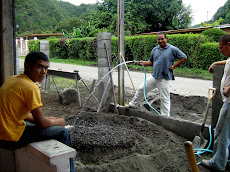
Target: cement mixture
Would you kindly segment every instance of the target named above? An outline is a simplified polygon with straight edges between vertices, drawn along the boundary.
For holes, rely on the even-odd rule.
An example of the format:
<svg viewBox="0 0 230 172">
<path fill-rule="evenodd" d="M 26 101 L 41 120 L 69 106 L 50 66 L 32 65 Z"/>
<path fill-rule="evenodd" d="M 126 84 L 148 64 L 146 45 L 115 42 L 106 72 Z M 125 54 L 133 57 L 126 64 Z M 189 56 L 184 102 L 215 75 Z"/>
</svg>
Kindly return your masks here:
<svg viewBox="0 0 230 172">
<path fill-rule="evenodd" d="M 70 131 L 72 137 L 73 147 L 77 152 L 77 156 L 75 160 L 76 171 L 91 172 L 100 172 L 104 171 L 115 172 L 131 172 L 135 171 L 142 172 L 157 172 L 161 171 L 168 172 L 180 171 L 182 172 L 190 170 L 184 147 L 185 139 L 155 124 L 143 119 L 135 117 L 131 117 L 109 113 L 104 113 L 96 114 L 96 112 L 91 111 L 83 111 L 79 113 L 81 110 L 77 102 L 67 105 L 63 105 L 60 103 L 58 93 L 54 91 L 42 92 L 42 100 L 44 105 L 43 110 L 47 116 L 57 116 L 65 118 L 68 124 L 73 126 Z M 200 123 L 201 124 L 203 120 L 203 113 L 205 110 L 207 99 L 206 97 L 192 96 L 185 97 L 175 94 L 171 94 L 171 117 L 178 118 Z M 152 106 L 159 110 L 160 101 L 159 100 L 157 91 L 152 91 L 147 97 Z M 86 98 L 88 93 L 84 86 L 80 86 L 81 98 L 83 103 Z M 127 89 L 125 93 L 126 97 L 126 102 L 129 102 L 133 96 L 133 90 Z M 199 165 L 199 171 L 210 171 L 200 166 Z M 207 122 L 210 123 L 211 113 Z M 143 100 L 143 106 L 148 108 Z M 140 107 L 144 110 L 146 108 Z"/>
</svg>

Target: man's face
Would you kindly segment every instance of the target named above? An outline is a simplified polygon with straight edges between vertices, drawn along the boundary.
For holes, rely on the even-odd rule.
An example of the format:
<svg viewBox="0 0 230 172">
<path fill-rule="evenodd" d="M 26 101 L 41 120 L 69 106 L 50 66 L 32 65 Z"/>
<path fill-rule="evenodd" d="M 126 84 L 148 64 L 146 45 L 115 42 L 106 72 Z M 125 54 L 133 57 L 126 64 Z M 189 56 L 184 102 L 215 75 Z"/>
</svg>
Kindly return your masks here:
<svg viewBox="0 0 230 172">
<path fill-rule="evenodd" d="M 229 58 L 230 54 L 230 42 L 229 42 L 225 45 L 221 43 L 223 42 L 219 42 L 219 50 L 224 56 L 228 56 Z"/>
<path fill-rule="evenodd" d="M 166 47 L 167 43 L 167 37 L 166 39 L 164 35 L 158 35 L 157 37 L 157 41 L 161 48 L 162 48 Z"/>
<path fill-rule="evenodd" d="M 41 82 L 45 77 L 47 73 L 48 69 L 49 62 L 48 61 L 40 60 L 42 59 L 38 60 L 32 68 L 27 64 L 26 63 L 26 68 L 28 75 L 33 82 Z"/>
</svg>

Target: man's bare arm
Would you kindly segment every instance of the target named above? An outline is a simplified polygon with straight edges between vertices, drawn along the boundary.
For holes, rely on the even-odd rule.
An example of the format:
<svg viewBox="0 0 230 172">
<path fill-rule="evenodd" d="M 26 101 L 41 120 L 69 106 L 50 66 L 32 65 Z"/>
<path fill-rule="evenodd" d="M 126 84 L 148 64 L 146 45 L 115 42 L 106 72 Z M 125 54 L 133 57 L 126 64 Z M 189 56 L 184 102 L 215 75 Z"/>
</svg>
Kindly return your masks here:
<svg viewBox="0 0 230 172">
<path fill-rule="evenodd" d="M 226 60 L 222 60 L 224 61 L 220 61 L 214 62 L 211 66 L 210 64 L 209 71 L 211 73 L 213 73 L 213 69 L 215 65 L 225 65 L 226 64 Z"/>
<path fill-rule="evenodd" d="M 62 118 L 54 117 L 56 118 L 51 118 L 47 117 L 43 114 L 42 107 L 39 107 L 31 111 L 31 113 L 33 117 L 34 121 L 33 122 L 38 126 L 42 128 L 46 128 L 52 126 L 65 126 L 65 120 Z"/>
<path fill-rule="evenodd" d="M 141 66 L 152 66 L 154 64 L 150 61 L 140 61 L 137 63 Z"/>
</svg>

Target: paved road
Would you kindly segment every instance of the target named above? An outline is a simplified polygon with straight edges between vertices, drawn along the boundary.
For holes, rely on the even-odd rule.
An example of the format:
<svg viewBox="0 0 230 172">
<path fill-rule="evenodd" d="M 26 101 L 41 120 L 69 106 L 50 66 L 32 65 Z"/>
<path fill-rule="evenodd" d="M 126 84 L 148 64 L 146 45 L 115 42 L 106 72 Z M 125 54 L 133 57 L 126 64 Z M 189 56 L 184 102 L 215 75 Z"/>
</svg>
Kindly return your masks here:
<svg viewBox="0 0 230 172">
<path fill-rule="evenodd" d="M 212 87 L 213 82 L 209 80 L 193 79 L 180 77 L 176 77 L 176 79 L 172 82 L 172 86 L 171 91 L 173 93 L 182 95 L 187 96 L 203 96 L 207 97 L 209 87 Z M 67 64 L 55 63 L 51 62 L 50 65 L 50 69 L 60 70 L 65 71 L 73 72 L 74 70 L 78 70 L 80 75 L 84 80 L 91 81 L 94 79 L 98 79 L 98 68 L 96 67 L 90 67 L 74 65 Z M 130 71 L 130 74 L 136 89 L 144 82 L 144 73 Z M 133 88 L 132 84 L 129 77 L 128 73 L 125 70 L 125 87 L 128 87 Z M 114 70 L 113 75 L 113 81 L 116 86 L 118 82 L 118 72 Z M 19 59 L 19 68 L 23 68 L 24 64 L 23 66 L 24 61 L 23 59 Z M 148 73 L 147 77 L 152 74 Z"/>
</svg>

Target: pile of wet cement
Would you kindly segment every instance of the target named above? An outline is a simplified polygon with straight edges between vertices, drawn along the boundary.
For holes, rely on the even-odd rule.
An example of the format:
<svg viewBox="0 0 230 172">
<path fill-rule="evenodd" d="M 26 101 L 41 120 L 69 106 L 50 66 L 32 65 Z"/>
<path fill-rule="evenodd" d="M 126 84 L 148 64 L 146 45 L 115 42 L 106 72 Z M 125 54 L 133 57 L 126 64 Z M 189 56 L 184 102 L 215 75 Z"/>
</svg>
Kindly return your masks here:
<svg viewBox="0 0 230 172">
<path fill-rule="evenodd" d="M 73 145 L 77 152 L 76 170 L 85 172 L 92 171 L 126 171 L 124 172 L 133 171 L 149 171 L 147 172 L 166 171 L 189 171 L 189 167 L 184 148 L 185 139 L 184 139 L 169 131 L 148 121 L 139 118 L 113 114 L 97 114 L 93 112 L 83 112 L 80 114 L 66 118 L 67 123 L 74 126 L 70 131 Z"/>
<path fill-rule="evenodd" d="M 81 171 L 85 172 L 92 171 L 119 171 L 123 172 L 144 171 L 148 172 L 165 171 L 190 171 L 184 148 L 184 139 L 168 131 L 163 128 L 145 120 L 139 118 L 110 114 L 99 114 L 87 112 L 79 114 L 80 108 L 77 103 L 63 106 L 60 103 L 56 94 L 43 94 L 43 99 L 44 105 L 43 110 L 46 115 L 64 117 L 67 121 L 67 123 L 75 126 L 71 129 L 71 133 L 73 141 L 73 146 L 77 151 L 77 157 L 75 161 L 76 165 L 76 171 Z M 203 113 L 206 106 L 207 98 L 196 96 L 182 96 L 175 94 L 171 94 L 171 117 L 201 123 L 203 120 Z M 160 106 L 159 93 L 154 91 L 148 94 L 147 99 L 151 102 L 152 106 L 159 110 Z M 134 96 L 127 96 L 125 101 L 129 101 Z M 83 101 L 86 96 L 81 93 L 81 98 Z M 145 101 L 143 101 L 143 105 L 145 106 Z M 210 119 L 208 119 L 207 124 L 209 123 Z M 211 118 L 211 114 L 209 114 L 209 118 Z"/>
</svg>

